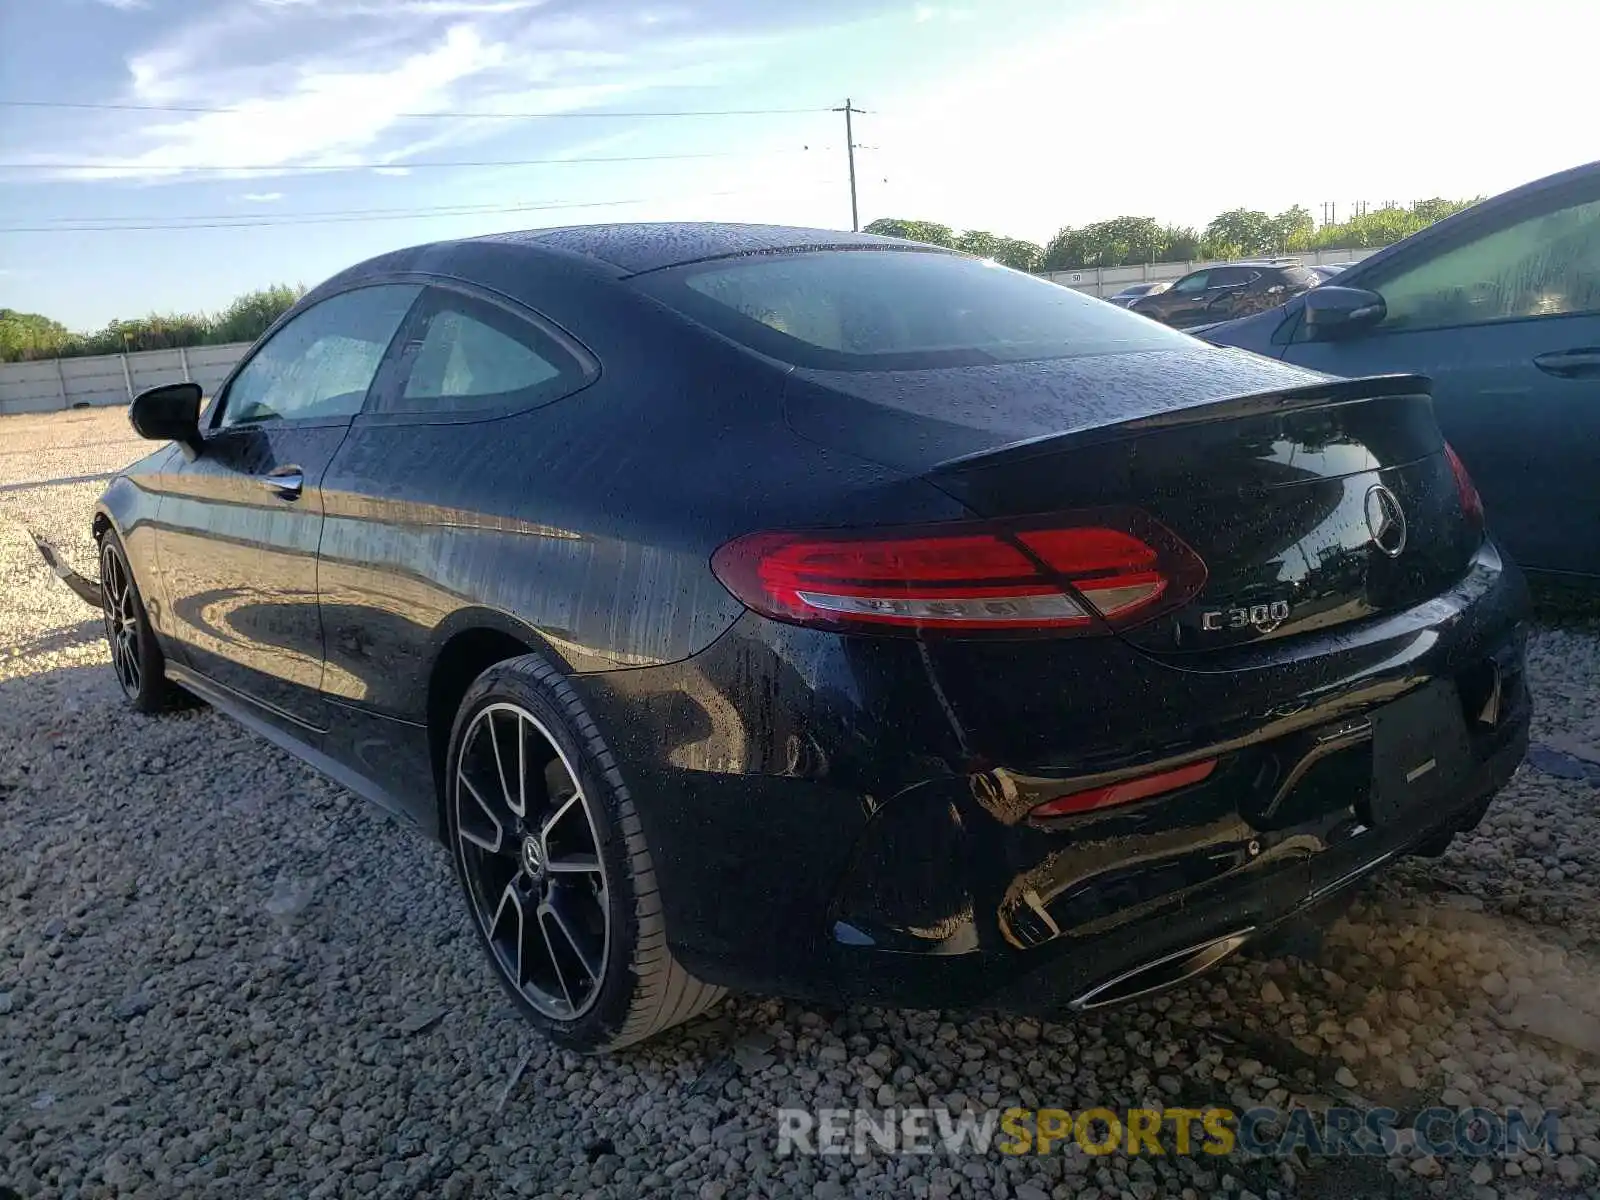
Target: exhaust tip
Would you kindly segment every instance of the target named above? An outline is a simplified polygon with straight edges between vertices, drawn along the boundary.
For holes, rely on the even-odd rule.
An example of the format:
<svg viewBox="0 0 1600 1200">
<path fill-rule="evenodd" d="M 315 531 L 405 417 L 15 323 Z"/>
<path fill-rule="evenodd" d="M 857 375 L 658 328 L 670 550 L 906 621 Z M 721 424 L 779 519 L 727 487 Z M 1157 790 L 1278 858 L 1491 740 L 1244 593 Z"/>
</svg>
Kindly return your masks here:
<svg viewBox="0 0 1600 1200">
<path fill-rule="evenodd" d="M 1231 956 L 1244 946 L 1254 932 L 1254 927 L 1249 927 L 1160 957 L 1121 974 L 1085 992 L 1068 1005 L 1073 1011 L 1087 1011 L 1124 1003 L 1163 991 L 1204 973 Z"/>
</svg>

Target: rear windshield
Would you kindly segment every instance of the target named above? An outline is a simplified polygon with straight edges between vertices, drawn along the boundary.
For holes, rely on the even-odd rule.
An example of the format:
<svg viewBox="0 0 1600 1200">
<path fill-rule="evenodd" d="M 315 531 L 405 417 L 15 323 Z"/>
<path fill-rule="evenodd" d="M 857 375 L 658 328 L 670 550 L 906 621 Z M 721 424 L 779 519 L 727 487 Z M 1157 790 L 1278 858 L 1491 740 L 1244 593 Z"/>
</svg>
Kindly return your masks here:
<svg viewBox="0 0 1600 1200">
<path fill-rule="evenodd" d="M 1192 339 L 1154 322 L 1051 282 L 978 259 L 920 251 L 840 249 L 814 252 L 755 255 L 687 265 L 637 277 L 633 282 L 659 300 L 745 346 L 795 366 L 832 370 L 918 369 L 1193 347 Z"/>
<path fill-rule="evenodd" d="M 1313 271 L 1303 267 L 1287 267 L 1282 270 L 1283 278 L 1290 284 L 1294 286 L 1309 286 L 1317 281 L 1317 277 Z"/>
</svg>

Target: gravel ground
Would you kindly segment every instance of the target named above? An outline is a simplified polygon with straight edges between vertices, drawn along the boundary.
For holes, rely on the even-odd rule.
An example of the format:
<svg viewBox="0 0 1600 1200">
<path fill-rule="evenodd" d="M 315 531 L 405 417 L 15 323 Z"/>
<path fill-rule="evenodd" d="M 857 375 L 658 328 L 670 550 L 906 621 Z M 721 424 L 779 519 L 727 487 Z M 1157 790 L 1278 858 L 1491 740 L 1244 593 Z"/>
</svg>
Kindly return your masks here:
<svg viewBox="0 0 1600 1200">
<path fill-rule="evenodd" d="M 1600 1146 L 1600 911 L 1595 898 L 1600 838 L 1600 625 L 1569 617 L 1540 631 L 1531 650 L 1538 700 L 1535 752 L 1479 830 L 1440 860 L 1407 863 L 1368 891 L 1310 961 L 1251 958 L 1149 1003 L 1059 1025 L 953 1012 L 811 1011 L 778 1000 L 732 999 L 692 1027 L 606 1061 L 551 1052 L 515 1020 L 472 941 L 445 854 L 205 708 L 151 720 L 126 711 L 109 672 L 99 622 L 40 565 L 19 523 L 26 519 L 92 570 L 87 514 L 106 474 L 143 453 L 119 410 L 0 419 L 0 1060 L 0 1196 L 281 1196 L 910 1197 L 1401 1196 L 1526 1197 L 1595 1194 Z M 1560 1153 L 1507 1159 L 1265 1160 L 1054 1156 L 776 1158 L 776 1106 L 1259 1104 L 1294 1097 L 1384 1103 L 1413 1112 L 1429 1103 L 1544 1106 L 1562 1112 Z"/>
</svg>

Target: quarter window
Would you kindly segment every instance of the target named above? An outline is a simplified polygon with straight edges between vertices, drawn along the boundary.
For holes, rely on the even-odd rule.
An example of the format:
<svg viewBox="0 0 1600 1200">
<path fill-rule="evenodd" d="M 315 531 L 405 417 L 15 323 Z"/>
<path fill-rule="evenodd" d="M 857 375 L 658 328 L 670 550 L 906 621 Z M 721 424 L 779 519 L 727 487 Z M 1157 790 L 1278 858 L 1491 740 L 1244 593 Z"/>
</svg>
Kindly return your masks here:
<svg viewBox="0 0 1600 1200">
<path fill-rule="evenodd" d="M 385 352 L 421 288 L 411 285 L 380 285 L 337 294 L 303 311 L 278 330 L 250 359 L 229 384 L 218 424 L 224 427 L 268 421 L 329 419 L 350 416 L 359 411 Z"/>
<path fill-rule="evenodd" d="M 406 344 L 403 384 L 396 395 L 380 402 L 378 412 L 463 412 L 546 403 L 581 387 L 586 377 L 582 366 L 560 345 L 532 323 L 486 302 L 444 291 L 432 291 Z"/>
<path fill-rule="evenodd" d="M 1600 199 L 1525 218 L 1371 283 L 1384 298 L 1388 312 L 1381 329 L 1403 330 L 1468 326 L 1500 320 L 1600 312 Z"/>
</svg>

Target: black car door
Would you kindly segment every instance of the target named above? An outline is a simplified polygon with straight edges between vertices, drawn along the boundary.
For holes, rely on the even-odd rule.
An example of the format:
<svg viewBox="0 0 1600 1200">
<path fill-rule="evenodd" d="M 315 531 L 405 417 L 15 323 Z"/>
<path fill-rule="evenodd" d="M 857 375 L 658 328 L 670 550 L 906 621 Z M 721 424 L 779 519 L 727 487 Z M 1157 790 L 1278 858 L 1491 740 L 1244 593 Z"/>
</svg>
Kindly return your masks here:
<svg viewBox="0 0 1600 1200">
<path fill-rule="evenodd" d="M 595 380 L 599 368 L 588 352 L 538 315 L 489 293 L 443 283 L 428 287 L 409 318 L 393 355 L 322 481 L 326 516 L 321 546 L 318 590 L 327 646 L 323 686 L 330 725 L 324 751 L 371 781 L 402 810 L 425 823 L 432 818 L 433 786 L 426 721 L 432 667 L 472 594 L 484 595 L 496 575 L 530 588 L 548 584 L 550 573 L 526 566 L 529 555 L 558 562 L 579 544 L 559 527 L 560 508 L 539 503 L 540 477 L 530 465 L 544 444 L 560 436 L 559 417 L 543 409 Z M 517 515 L 531 508 L 550 520 L 537 526 Z M 494 613 L 477 612 L 475 623 L 494 622 Z"/>
<path fill-rule="evenodd" d="M 1591 173 L 1566 186 L 1514 204 L 1491 207 L 1457 223 L 1446 237 L 1419 238 L 1412 249 L 1352 268 L 1333 282 L 1380 294 L 1385 314 L 1376 325 L 1336 340 L 1311 340 L 1304 324 L 1295 327 L 1283 356 L 1291 362 L 1342 376 L 1411 371 L 1430 376 L 1438 422 L 1472 474 L 1485 502 L 1491 529 L 1523 567 L 1600 577 L 1600 472 L 1596 468 L 1600 431 L 1600 174 Z"/>
<path fill-rule="evenodd" d="M 1200 270 L 1183 277 L 1165 292 L 1142 298 L 1133 304 L 1134 310 L 1161 321 L 1178 327 L 1201 322 L 1210 278 L 1214 271 Z"/>
<path fill-rule="evenodd" d="M 317 553 L 323 526 L 321 479 L 366 396 L 386 349 L 420 289 L 414 285 L 380 285 L 335 294 L 294 315 L 260 343 L 225 384 L 202 419 L 203 447 L 194 461 L 167 477 L 158 515 L 157 557 L 170 610 L 168 629 L 187 665 L 212 682 L 255 703 L 267 719 L 303 728 L 322 729 L 323 636 L 317 601 Z"/>
<path fill-rule="evenodd" d="M 1257 269 L 1230 307 L 1229 317 L 1251 315 L 1277 306 L 1287 299 L 1308 289 L 1315 284 L 1316 278 L 1308 269 L 1297 266 L 1279 266 Z"/>
<path fill-rule="evenodd" d="M 1205 289 L 1192 317 L 1183 324 L 1198 324 L 1227 319 L 1239 314 L 1240 302 L 1252 282 L 1261 276 L 1260 268 L 1234 267 L 1212 268 Z"/>
</svg>

